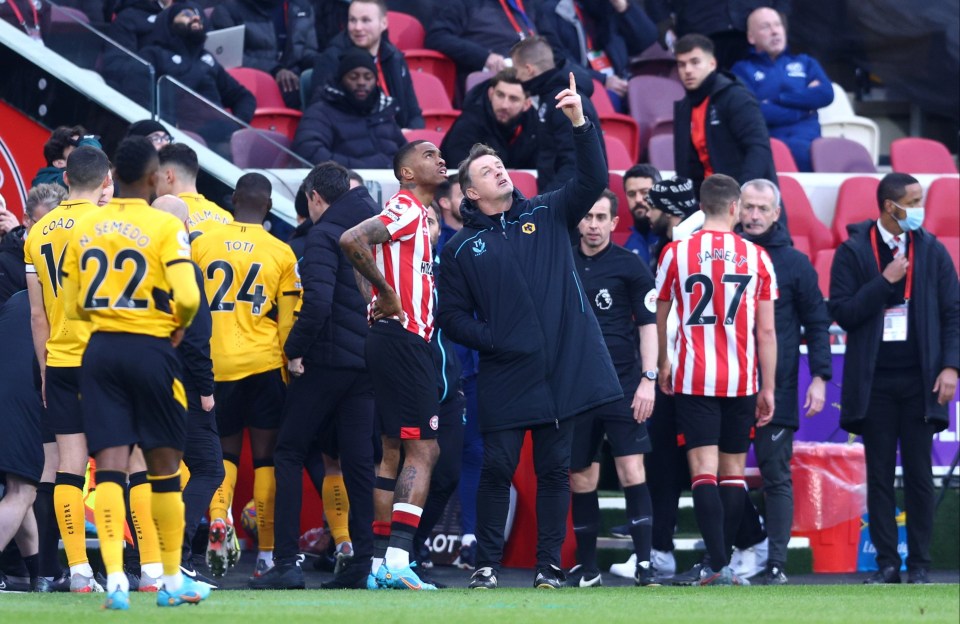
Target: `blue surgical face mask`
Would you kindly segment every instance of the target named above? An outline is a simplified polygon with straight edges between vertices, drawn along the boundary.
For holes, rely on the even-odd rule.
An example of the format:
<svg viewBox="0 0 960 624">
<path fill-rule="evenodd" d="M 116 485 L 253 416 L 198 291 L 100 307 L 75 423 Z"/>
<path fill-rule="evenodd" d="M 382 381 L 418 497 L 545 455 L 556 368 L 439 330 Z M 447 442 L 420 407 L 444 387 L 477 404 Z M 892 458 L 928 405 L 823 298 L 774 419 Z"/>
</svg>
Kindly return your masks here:
<svg viewBox="0 0 960 624">
<path fill-rule="evenodd" d="M 922 226 L 925 214 L 925 210 L 923 206 L 913 207 L 908 207 L 902 206 L 893 201 L 895 206 L 904 210 L 906 214 L 904 219 L 895 218 L 899 225 L 903 231 L 916 231 Z"/>
</svg>

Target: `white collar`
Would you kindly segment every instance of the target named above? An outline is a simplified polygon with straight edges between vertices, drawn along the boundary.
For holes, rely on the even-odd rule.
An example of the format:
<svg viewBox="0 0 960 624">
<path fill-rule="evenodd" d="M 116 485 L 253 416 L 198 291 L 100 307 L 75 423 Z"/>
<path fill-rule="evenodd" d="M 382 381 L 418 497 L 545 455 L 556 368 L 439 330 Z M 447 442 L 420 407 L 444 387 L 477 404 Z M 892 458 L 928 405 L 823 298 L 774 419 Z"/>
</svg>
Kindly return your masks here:
<svg viewBox="0 0 960 624">
<path fill-rule="evenodd" d="M 883 242 L 889 247 L 900 246 L 902 250 L 906 240 L 906 233 L 902 233 L 898 235 L 892 233 L 885 229 L 880 219 L 878 219 L 876 223 Z M 899 236 L 899 242 L 894 242 L 894 237 Z"/>
</svg>

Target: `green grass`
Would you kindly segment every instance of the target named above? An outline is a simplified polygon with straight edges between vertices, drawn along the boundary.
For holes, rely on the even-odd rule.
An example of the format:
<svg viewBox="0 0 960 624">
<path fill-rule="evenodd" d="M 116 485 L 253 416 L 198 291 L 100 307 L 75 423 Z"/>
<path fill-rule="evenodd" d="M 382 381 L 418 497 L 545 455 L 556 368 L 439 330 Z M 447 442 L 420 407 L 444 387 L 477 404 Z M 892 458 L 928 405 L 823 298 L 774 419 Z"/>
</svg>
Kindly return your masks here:
<svg viewBox="0 0 960 624">
<path fill-rule="evenodd" d="M 102 595 L 60 595 L 0 594 L 0 621 L 13 623 L 125 621 L 136 624 L 190 622 L 244 624 L 284 624 L 330 622 L 337 624 L 411 622 L 446 624 L 521 622 L 527 624 L 642 622 L 755 624 L 771 622 L 825 624 L 936 622 L 955 624 L 960 620 L 960 585 L 904 586 L 810 585 L 806 586 L 732 588 L 608 588 L 584 590 L 539 591 L 531 589 L 503 589 L 490 592 L 451 590 L 430 593 L 341 591 L 256 592 L 244 591 L 216 591 L 205 604 L 167 609 L 156 608 L 153 595 L 133 595 L 130 613 L 101 612 Z"/>
</svg>

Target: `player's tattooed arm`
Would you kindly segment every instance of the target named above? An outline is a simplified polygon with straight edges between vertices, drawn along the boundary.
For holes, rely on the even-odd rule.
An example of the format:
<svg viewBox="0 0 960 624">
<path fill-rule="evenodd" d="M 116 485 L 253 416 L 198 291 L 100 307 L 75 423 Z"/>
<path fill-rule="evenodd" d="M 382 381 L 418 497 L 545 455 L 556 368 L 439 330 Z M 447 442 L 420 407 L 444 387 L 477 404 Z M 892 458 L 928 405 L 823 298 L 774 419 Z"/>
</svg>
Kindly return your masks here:
<svg viewBox="0 0 960 624">
<path fill-rule="evenodd" d="M 372 286 L 370 283 L 358 270 L 354 269 L 355 280 L 361 295 L 366 303 L 369 304 L 372 299 Z"/>
<path fill-rule="evenodd" d="M 402 309 L 399 297 L 376 266 L 376 262 L 370 249 L 371 245 L 381 244 L 389 241 L 390 235 L 386 227 L 378 217 L 372 217 L 346 231 L 340 238 L 340 243 L 345 255 L 358 273 L 377 289 L 378 297 L 373 313 L 374 320 L 392 317 L 402 319 Z"/>
</svg>

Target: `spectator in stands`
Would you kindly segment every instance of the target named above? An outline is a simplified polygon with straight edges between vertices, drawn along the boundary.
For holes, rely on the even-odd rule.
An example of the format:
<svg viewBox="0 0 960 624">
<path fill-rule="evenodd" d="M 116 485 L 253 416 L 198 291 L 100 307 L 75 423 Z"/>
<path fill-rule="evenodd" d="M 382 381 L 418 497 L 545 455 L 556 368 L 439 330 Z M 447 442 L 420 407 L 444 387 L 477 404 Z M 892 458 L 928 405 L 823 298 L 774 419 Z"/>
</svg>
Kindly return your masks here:
<svg viewBox="0 0 960 624">
<path fill-rule="evenodd" d="M 948 402 L 955 396 L 960 358 L 960 290 L 956 271 L 945 247 L 923 227 L 923 190 L 918 180 L 904 173 L 890 173 L 880 181 L 877 192 L 879 219 L 847 226 L 850 236 L 836 251 L 831 270 L 829 309 L 834 319 L 847 331 L 840 418 L 841 427 L 850 433 L 862 435 L 865 450 L 870 537 L 876 548 L 878 570 L 866 583 L 900 583 L 901 558 L 898 549 L 894 485 L 899 443 L 907 527 L 907 566 L 909 583 L 927 583 L 935 506 L 931 461 L 932 436 L 949 426 Z"/>
<path fill-rule="evenodd" d="M 156 36 L 152 43 L 141 50 L 140 55 L 154 66 L 158 78 L 167 74 L 219 107 L 230 109 L 234 116 L 245 122 L 252 120 L 256 107 L 254 95 L 231 77 L 209 52 L 205 51 L 206 28 L 200 8 L 191 2 L 177 2 L 158 16 Z M 160 106 L 166 118 L 184 129 L 198 132 L 211 147 L 222 153 L 229 153 L 225 145 L 236 126 L 207 105 L 168 86 L 166 90 L 168 100 L 161 100 Z M 141 100 L 149 91 L 140 90 L 137 82 L 133 80 L 132 91 L 125 91 L 132 98 Z"/>
<path fill-rule="evenodd" d="M 674 104 L 674 134 L 675 168 L 677 174 L 692 179 L 698 197 L 701 183 L 707 177 L 716 173 L 728 174 L 742 184 L 749 180 L 761 178 L 777 183 L 776 175 L 766 126 L 756 100 L 750 92 L 731 74 L 718 70 L 712 41 L 703 35 L 685 35 L 677 41 L 675 49 L 680 78 L 686 91 L 685 97 Z"/>
<path fill-rule="evenodd" d="M 107 28 L 107 34 L 118 44 L 131 51 L 136 52 L 148 44 L 155 30 L 158 15 L 172 4 L 174 0 L 120 0 L 113 20 Z"/>
<path fill-rule="evenodd" d="M 786 28 L 779 13 L 771 8 L 760 8 L 750 14 L 747 24 L 747 38 L 754 48 L 748 59 L 735 63 L 732 72 L 744 82 L 760 102 L 760 108 L 771 136 L 784 142 L 789 148 L 800 171 L 812 171 L 810 148 L 812 141 L 821 135 L 817 110 L 833 102 L 832 83 L 817 61 L 804 54 L 793 55 L 788 52 Z"/>
<path fill-rule="evenodd" d="M 287 107 L 300 109 L 300 73 L 312 67 L 319 54 L 314 13 L 314 3 L 309 0 L 225 0 L 214 8 L 210 21 L 212 29 L 221 29 L 241 25 L 245 26 L 244 37 L 243 66 L 267 72 L 275 78 Z"/>
<path fill-rule="evenodd" d="M 553 51 L 546 38 L 538 36 L 522 40 L 509 52 L 518 77 L 528 93 L 539 98 L 537 140 L 537 162 L 538 190 L 542 193 L 558 188 L 575 176 L 576 166 L 573 136 L 569 133 L 566 117 L 555 105 L 556 95 L 567 88 L 570 82 L 569 73 L 575 74 L 578 93 L 581 97 L 584 114 L 599 128 L 599 118 L 593 105 L 589 98 L 593 91 L 592 80 L 584 68 L 565 61 L 560 67 L 556 65 Z"/>
<path fill-rule="evenodd" d="M 425 125 L 407 64 L 402 53 L 383 35 L 388 26 L 386 5 L 383 0 L 355 0 L 349 4 L 347 30 L 336 35 L 325 50 L 317 58 L 312 76 L 313 90 L 311 102 L 315 102 L 322 97 L 323 90 L 332 78 L 341 57 L 347 50 L 358 49 L 366 50 L 374 59 L 377 69 L 377 83 L 383 93 L 393 98 L 398 107 L 396 121 L 403 128 L 421 128 Z"/>
<path fill-rule="evenodd" d="M 446 134 L 441 145 L 441 151 L 445 159 L 452 163 L 458 163 L 465 159 L 474 143 L 483 143 L 493 147 L 502 158 L 505 167 L 512 169 L 531 169 L 536 167 L 537 155 L 537 130 L 539 123 L 529 95 L 524 89 L 513 68 L 508 68 L 498 73 L 492 78 L 477 85 L 467 93 L 462 106 L 462 112 Z"/>
<path fill-rule="evenodd" d="M 167 129 L 163 124 L 158 121 L 151 119 L 147 119 L 132 123 L 129 127 L 126 136 L 143 136 L 150 140 L 151 142 L 158 151 L 172 142 L 172 138 Z"/>
<path fill-rule="evenodd" d="M 0 306 L 15 293 L 26 288 L 26 281 L 24 255 L 24 240 L 27 233 L 34 223 L 66 199 L 67 193 L 65 188 L 56 184 L 41 184 L 30 189 L 24 208 L 24 216 L 22 225 L 13 213 L 6 210 L 0 199 L 0 250 Z"/>
<path fill-rule="evenodd" d="M 51 15 L 51 4 L 40 0 L 7 0 L 0 4 L 0 20 L 4 20 L 20 30 L 33 39 L 41 41 L 43 34 L 49 31 Z"/>
<path fill-rule="evenodd" d="M 354 49 L 346 52 L 340 60 L 335 80 L 326 86 L 320 99 L 307 109 L 298 127 L 292 149 L 312 163 L 332 160 L 349 168 L 390 168 L 395 154 L 406 141 L 395 119 L 396 106 L 391 98 L 382 93 L 376 83 L 376 66 L 372 57 L 364 50 Z"/>
<path fill-rule="evenodd" d="M 713 41 L 719 66 L 723 69 L 729 69 L 738 61 L 746 58 L 749 50 L 745 36 L 747 16 L 758 7 L 769 6 L 784 15 L 788 15 L 793 0 L 646 0 L 645 7 L 650 16 L 657 24 L 661 42 L 665 49 L 673 49 L 676 38 L 691 34 L 704 34 Z"/>
<path fill-rule="evenodd" d="M 572 63 L 580 65 L 589 70 L 594 78 L 606 87 L 617 110 L 624 110 L 629 74 L 629 57 L 638 55 L 657 40 L 657 29 L 637 0 L 545 0 L 538 13 L 537 26 L 546 33 L 553 33 L 555 38 L 551 41 L 557 54 Z"/>
<path fill-rule="evenodd" d="M 625 248 L 640 256 L 646 265 L 650 266 L 652 262 L 654 269 L 658 258 L 651 256 L 651 248 L 659 242 L 659 237 L 651 231 L 649 193 L 653 185 L 661 180 L 660 172 L 650 164 L 637 164 L 626 171 L 623 176 L 623 188 L 627 201 L 628 207 L 633 219 L 633 225 L 630 229 L 630 235 L 624 245 Z"/>
<path fill-rule="evenodd" d="M 674 229 L 699 210 L 699 202 L 694 194 L 692 180 L 677 176 L 670 179 L 658 181 L 649 191 L 649 208 L 647 213 L 651 224 L 651 232 L 659 238 L 650 256 L 659 260 L 660 253 L 665 245 L 671 241 L 681 239 L 686 237 L 675 235 Z"/>
<path fill-rule="evenodd" d="M 54 183 L 66 188 L 63 178 L 63 172 L 66 166 L 66 159 L 73 150 L 80 145 L 88 145 L 98 148 L 102 148 L 98 137 L 88 134 L 86 129 L 81 125 L 71 127 L 61 126 L 55 129 L 43 147 L 43 153 L 47 166 L 38 171 L 31 183 L 31 187 L 35 187 L 41 184 Z"/>
<path fill-rule="evenodd" d="M 496 73 L 509 66 L 510 49 L 517 43 L 536 34 L 537 7 L 532 3 L 523 4 L 522 0 L 449 0 L 441 4 L 436 16 L 427 32 L 425 45 L 444 54 L 455 62 L 461 77 L 475 71 L 486 71 Z"/>
<path fill-rule="evenodd" d="M 460 186 L 459 173 L 455 172 L 448 177 L 447 182 L 438 186 L 435 195 L 435 202 L 438 207 L 438 213 L 440 217 L 440 233 L 438 242 L 436 246 L 435 256 L 439 257 L 444 244 L 463 227 L 463 218 L 460 212 L 460 205 L 463 199 L 463 194 Z"/>
<path fill-rule="evenodd" d="M 833 376 L 829 336 L 831 320 L 819 288 L 816 271 L 807 256 L 793 247 L 784 227 L 778 220 L 780 209 L 780 191 L 771 181 L 759 179 L 750 181 L 742 186 L 737 233 L 766 250 L 772 262 L 780 295 L 775 304 L 775 322 L 778 345 L 776 374 L 775 409 L 773 420 L 757 432 L 753 440 L 754 449 L 763 482 L 765 505 L 765 526 L 769 541 L 767 567 L 761 580 L 765 584 L 784 584 L 788 581 L 784 572 L 793 517 L 793 494 L 790 463 L 792 453 L 794 432 L 799 428 L 798 393 L 799 351 L 802 330 L 808 349 L 808 363 L 812 381 L 806 390 L 805 399 L 806 417 L 812 417 L 824 408 L 826 383 Z M 744 509 L 756 514 L 751 504 Z"/>
</svg>

